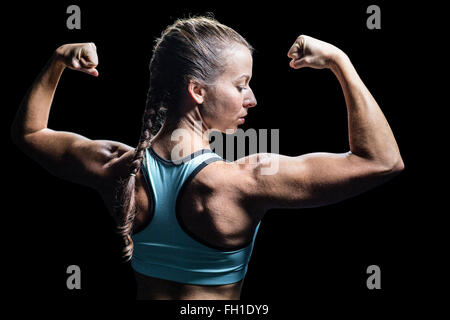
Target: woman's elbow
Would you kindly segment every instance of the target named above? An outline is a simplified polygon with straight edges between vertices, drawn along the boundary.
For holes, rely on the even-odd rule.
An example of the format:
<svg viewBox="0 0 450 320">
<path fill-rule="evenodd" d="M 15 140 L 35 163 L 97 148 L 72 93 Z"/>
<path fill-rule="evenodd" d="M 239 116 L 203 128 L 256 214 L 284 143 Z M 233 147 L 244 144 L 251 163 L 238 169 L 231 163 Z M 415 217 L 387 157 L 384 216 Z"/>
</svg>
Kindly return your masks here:
<svg viewBox="0 0 450 320">
<path fill-rule="evenodd" d="M 401 156 L 399 155 L 395 158 L 385 162 L 384 164 L 379 167 L 379 173 L 382 175 L 394 176 L 398 174 L 402 171 L 404 170 L 405 166 L 404 162 Z"/>
<path fill-rule="evenodd" d="M 393 170 L 396 172 L 400 172 L 404 170 L 405 166 L 404 162 L 401 156 L 399 156 L 399 158 L 395 165 L 394 164 Z"/>
</svg>

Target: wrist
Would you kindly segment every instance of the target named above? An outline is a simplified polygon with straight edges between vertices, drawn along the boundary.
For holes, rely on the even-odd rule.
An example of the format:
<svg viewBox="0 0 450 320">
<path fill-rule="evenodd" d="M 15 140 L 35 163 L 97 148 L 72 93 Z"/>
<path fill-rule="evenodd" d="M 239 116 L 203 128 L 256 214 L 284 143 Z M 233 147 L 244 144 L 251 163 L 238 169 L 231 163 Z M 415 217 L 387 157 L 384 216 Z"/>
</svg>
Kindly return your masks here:
<svg viewBox="0 0 450 320">
<path fill-rule="evenodd" d="M 52 56 L 52 62 L 56 65 L 64 67 L 66 67 L 66 64 L 64 59 L 63 50 L 64 45 L 62 45 L 55 50 Z"/>
<path fill-rule="evenodd" d="M 66 66 L 63 60 L 55 51 L 47 62 L 42 72 L 42 76 L 41 81 L 48 81 L 52 83 L 57 83 L 59 80 L 59 78 L 64 70 L 65 70 Z"/>
<path fill-rule="evenodd" d="M 330 61 L 330 70 L 331 70 L 336 74 L 346 66 L 350 61 L 349 57 L 341 50 L 339 49 L 331 56 Z"/>
</svg>

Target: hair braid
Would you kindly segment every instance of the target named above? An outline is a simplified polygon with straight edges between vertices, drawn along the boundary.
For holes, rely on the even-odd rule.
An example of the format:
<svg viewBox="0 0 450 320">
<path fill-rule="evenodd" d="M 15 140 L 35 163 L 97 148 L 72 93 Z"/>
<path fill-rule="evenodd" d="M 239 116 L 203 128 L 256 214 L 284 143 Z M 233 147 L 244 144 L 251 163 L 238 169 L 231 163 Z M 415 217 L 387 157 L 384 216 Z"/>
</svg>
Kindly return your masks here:
<svg viewBox="0 0 450 320">
<path fill-rule="evenodd" d="M 130 164 L 130 176 L 123 181 L 121 203 L 123 204 L 121 208 L 122 214 L 121 213 L 122 220 L 118 227 L 119 233 L 122 237 L 125 243 L 125 246 L 123 250 L 123 256 L 126 262 L 130 260 L 133 252 L 133 242 L 131 236 L 133 229 L 133 224 L 136 213 L 136 201 L 135 197 L 136 185 L 136 175 L 139 171 L 142 165 L 145 151 L 150 145 L 150 141 L 152 137 L 152 125 L 157 114 L 156 110 L 150 105 L 146 109 L 143 116 L 141 135 L 132 160 Z"/>
</svg>

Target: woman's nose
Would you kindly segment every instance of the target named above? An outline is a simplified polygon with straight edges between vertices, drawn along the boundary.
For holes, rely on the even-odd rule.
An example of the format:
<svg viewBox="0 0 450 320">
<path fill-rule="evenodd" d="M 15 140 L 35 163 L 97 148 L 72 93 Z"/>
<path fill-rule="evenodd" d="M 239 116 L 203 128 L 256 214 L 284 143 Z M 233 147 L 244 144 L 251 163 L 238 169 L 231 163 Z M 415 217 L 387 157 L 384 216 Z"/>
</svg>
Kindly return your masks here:
<svg viewBox="0 0 450 320">
<path fill-rule="evenodd" d="M 257 101 L 255 95 L 254 95 L 252 90 L 250 88 L 249 92 L 250 92 L 248 96 L 244 101 L 244 107 L 249 108 L 253 107 L 257 105 Z"/>
</svg>

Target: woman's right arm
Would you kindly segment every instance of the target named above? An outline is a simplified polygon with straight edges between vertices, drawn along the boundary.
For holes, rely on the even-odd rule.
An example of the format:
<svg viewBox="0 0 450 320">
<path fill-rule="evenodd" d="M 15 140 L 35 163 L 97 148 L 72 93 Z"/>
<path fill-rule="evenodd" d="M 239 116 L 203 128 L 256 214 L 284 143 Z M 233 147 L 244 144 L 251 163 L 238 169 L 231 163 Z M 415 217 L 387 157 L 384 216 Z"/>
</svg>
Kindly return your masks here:
<svg viewBox="0 0 450 320">
<path fill-rule="evenodd" d="M 292 59 L 290 66 L 295 69 L 309 67 L 318 69 L 329 68 L 336 76 L 343 90 L 347 108 L 350 151 L 342 154 L 324 153 L 314 153 L 291 157 L 274 154 L 255 154 L 237 161 L 246 173 L 242 187 L 246 198 L 256 199 L 263 209 L 312 207 L 330 204 L 352 197 L 385 182 L 403 170 L 404 166 L 396 141 L 388 123 L 377 103 L 358 75 L 348 56 L 339 49 L 332 45 L 314 38 L 302 35 L 295 42 L 288 54 Z M 244 165 L 248 163 L 254 163 L 254 165 Z"/>
<path fill-rule="evenodd" d="M 132 148 L 119 142 L 103 140 L 91 140 L 78 134 L 70 132 L 53 130 L 47 127 L 48 120 L 54 94 L 61 75 L 66 67 L 96 76 L 98 72 L 95 68 L 98 63 L 96 49 L 93 43 L 65 44 L 56 50 L 25 96 L 17 114 L 11 129 L 12 139 L 19 148 L 53 174 L 64 179 L 99 189 L 111 183 L 116 173 L 117 163 L 123 162 L 123 158 L 133 154 Z"/>
</svg>

